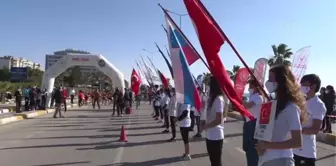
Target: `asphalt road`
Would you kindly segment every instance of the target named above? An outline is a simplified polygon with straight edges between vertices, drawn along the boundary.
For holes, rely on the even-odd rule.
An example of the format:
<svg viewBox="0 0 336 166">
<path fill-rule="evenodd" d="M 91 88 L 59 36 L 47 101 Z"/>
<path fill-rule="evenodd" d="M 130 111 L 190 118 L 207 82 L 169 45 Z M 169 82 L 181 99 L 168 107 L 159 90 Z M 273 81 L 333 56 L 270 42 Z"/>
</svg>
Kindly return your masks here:
<svg viewBox="0 0 336 166">
<path fill-rule="evenodd" d="M 154 121 L 150 116 L 151 112 L 147 105 L 142 105 L 139 110 L 129 116 L 110 118 L 111 112 L 109 109 L 100 110 L 80 109 L 70 110 L 66 113 L 64 119 L 53 119 L 51 114 L 40 117 L 6 125 L 0 127 L 0 165 L 3 166 L 115 166 L 152 166 L 157 165 L 164 166 L 205 166 L 209 165 L 205 144 L 203 140 L 196 140 L 191 143 L 191 147 L 192 161 L 183 161 L 180 156 L 183 154 L 183 145 L 178 132 L 178 142 L 169 143 L 165 141 L 171 137 L 170 133 L 166 134 L 161 134 L 162 129 L 160 124 Z M 245 162 L 244 153 L 241 148 L 242 136 L 242 123 L 233 119 L 229 119 L 225 125 L 225 140 L 222 158 L 225 166 L 245 166 Z M 335 151 L 334 147 L 324 144 L 318 142 L 318 166 L 331 166 L 335 165 Z M 129 142 L 125 143 L 118 142 L 121 125 L 125 125 Z"/>
</svg>

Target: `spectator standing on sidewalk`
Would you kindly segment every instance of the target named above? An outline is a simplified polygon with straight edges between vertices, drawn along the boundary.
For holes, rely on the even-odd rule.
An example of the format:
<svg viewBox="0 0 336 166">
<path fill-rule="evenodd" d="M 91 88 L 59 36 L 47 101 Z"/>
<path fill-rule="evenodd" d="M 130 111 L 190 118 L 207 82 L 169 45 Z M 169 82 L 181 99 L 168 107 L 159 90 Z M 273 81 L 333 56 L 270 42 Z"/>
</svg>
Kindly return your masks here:
<svg viewBox="0 0 336 166">
<path fill-rule="evenodd" d="M 30 86 L 29 86 L 25 89 L 24 93 L 25 103 L 25 111 L 29 111 L 29 96 Z"/>
<path fill-rule="evenodd" d="M 332 133 L 332 128 L 331 121 L 329 116 L 332 115 L 333 109 L 334 111 L 336 96 L 335 91 L 333 86 L 329 85 L 326 88 L 324 99 L 323 101 L 324 101 L 326 109 L 327 109 L 325 118 L 324 119 L 323 124 L 322 128 L 323 127 L 325 133 Z"/>
<path fill-rule="evenodd" d="M 21 107 L 22 97 L 22 93 L 20 88 L 15 92 L 14 97 L 15 95 L 16 109 L 16 113 L 20 113 L 21 111 Z"/>
<path fill-rule="evenodd" d="M 46 89 L 43 89 L 42 92 L 41 106 L 42 109 L 46 109 L 46 104 L 47 94 Z"/>
</svg>

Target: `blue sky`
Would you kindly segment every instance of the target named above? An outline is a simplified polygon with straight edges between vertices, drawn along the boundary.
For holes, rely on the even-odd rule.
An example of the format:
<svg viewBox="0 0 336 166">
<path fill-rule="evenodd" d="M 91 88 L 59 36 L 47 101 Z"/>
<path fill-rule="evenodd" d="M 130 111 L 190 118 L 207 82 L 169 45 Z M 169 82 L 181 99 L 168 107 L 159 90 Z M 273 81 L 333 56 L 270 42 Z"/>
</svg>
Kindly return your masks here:
<svg viewBox="0 0 336 166">
<path fill-rule="evenodd" d="M 26 58 L 44 64 L 45 54 L 68 48 L 82 49 L 98 54 L 102 54 L 124 73 L 127 80 L 130 76 L 131 66 L 135 66 L 134 59 L 139 59 L 139 54 L 152 57 L 159 69 L 169 77 L 169 72 L 162 57 L 156 51 L 154 41 L 162 47 L 167 44 L 167 38 L 161 26 L 164 22 L 163 13 L 156 3 L 160 3 L 166 8 L 177 13 L 187 13 L 182 0 L 53 0 L 0 0 L 0 55 L 10 55 Z M 277 1 L 255 0 L 251 1 L 245 0 L 228 1 L 218 0 L 203 0 L 203 2 L 221 27 L 231 40 L 248 64 L 252 66 L 257 58 L 264 57 L 269 58 L 272 54 L 271 44 L 285 43 L 295 51 L 304 46 L 312 46 L 309 60 L 307 73 L 315 73 L 321 77 L 323 85 L 331 84 L 336 85 L 335 71 L 336 53 L 336 1 L 326 0 L 321 1 L 311 0 L 285 0 Z M 203 55 L 195 32 L 189 17 L 182 17 L 182 29 L 199 52 Z M 222 47 L 220 55 L 223 62 L 227 69 L 232 69 L 232 65 L 242 65 L 227 44 Z M 200 61 L 191 66 L 191 71 L 196 75 L 208 71 Z M 179 17 L 172 15 L 175 20 L 179 23 Z M 152 54 L 142 50 L 149 50 Z"/>
</svg>

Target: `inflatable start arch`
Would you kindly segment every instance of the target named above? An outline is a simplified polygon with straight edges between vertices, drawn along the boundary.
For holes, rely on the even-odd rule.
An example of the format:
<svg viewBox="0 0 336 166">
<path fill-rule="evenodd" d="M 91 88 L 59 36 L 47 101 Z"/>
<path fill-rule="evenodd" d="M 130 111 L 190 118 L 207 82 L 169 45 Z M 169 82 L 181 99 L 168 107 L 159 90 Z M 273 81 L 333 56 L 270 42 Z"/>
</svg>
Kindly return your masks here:
<svg viewBox="0 0 336 166">
<path fill-rule="evenodd" d="M 111 79 L 113 84 L 113 88 L 120 87 L 120 90 L 124 91 L 125 86 L 123 73 L 120 71 L 113 65 L 104 57 L 101 55 L 86 55 L 80 54 L 82 55 L 69 54 L 71 55 L 65 55 L 54 64 L 45 71 L 43 77 L 42 84 L 42 88 L 47 90 L 48 95 L 47 102 L 47 106 L 50 106 L 51 96 L 52 90 L 53 92 L 55 78 L 59 75 L 64 72 L 69 68 L 75 66 L 91 66 L 95 67 Z"/>
</svg>

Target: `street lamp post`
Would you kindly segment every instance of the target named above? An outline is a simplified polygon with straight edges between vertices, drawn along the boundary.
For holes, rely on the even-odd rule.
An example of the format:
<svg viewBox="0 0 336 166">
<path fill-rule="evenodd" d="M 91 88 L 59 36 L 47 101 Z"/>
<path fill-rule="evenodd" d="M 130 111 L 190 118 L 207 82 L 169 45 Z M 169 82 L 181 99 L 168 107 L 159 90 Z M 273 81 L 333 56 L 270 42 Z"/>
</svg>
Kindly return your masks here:
<svg viewBox="0 0 336 166">
<path fill-rule="evenodd" d="M 182 28 L 182 17 L 189 15 L 187 14 L 180 14 L 166 9 L 167 12 L 170 13 L 174 14 L 175 15 L 179 16 L 179 26 L 181 30 Z"/>
</svg>

